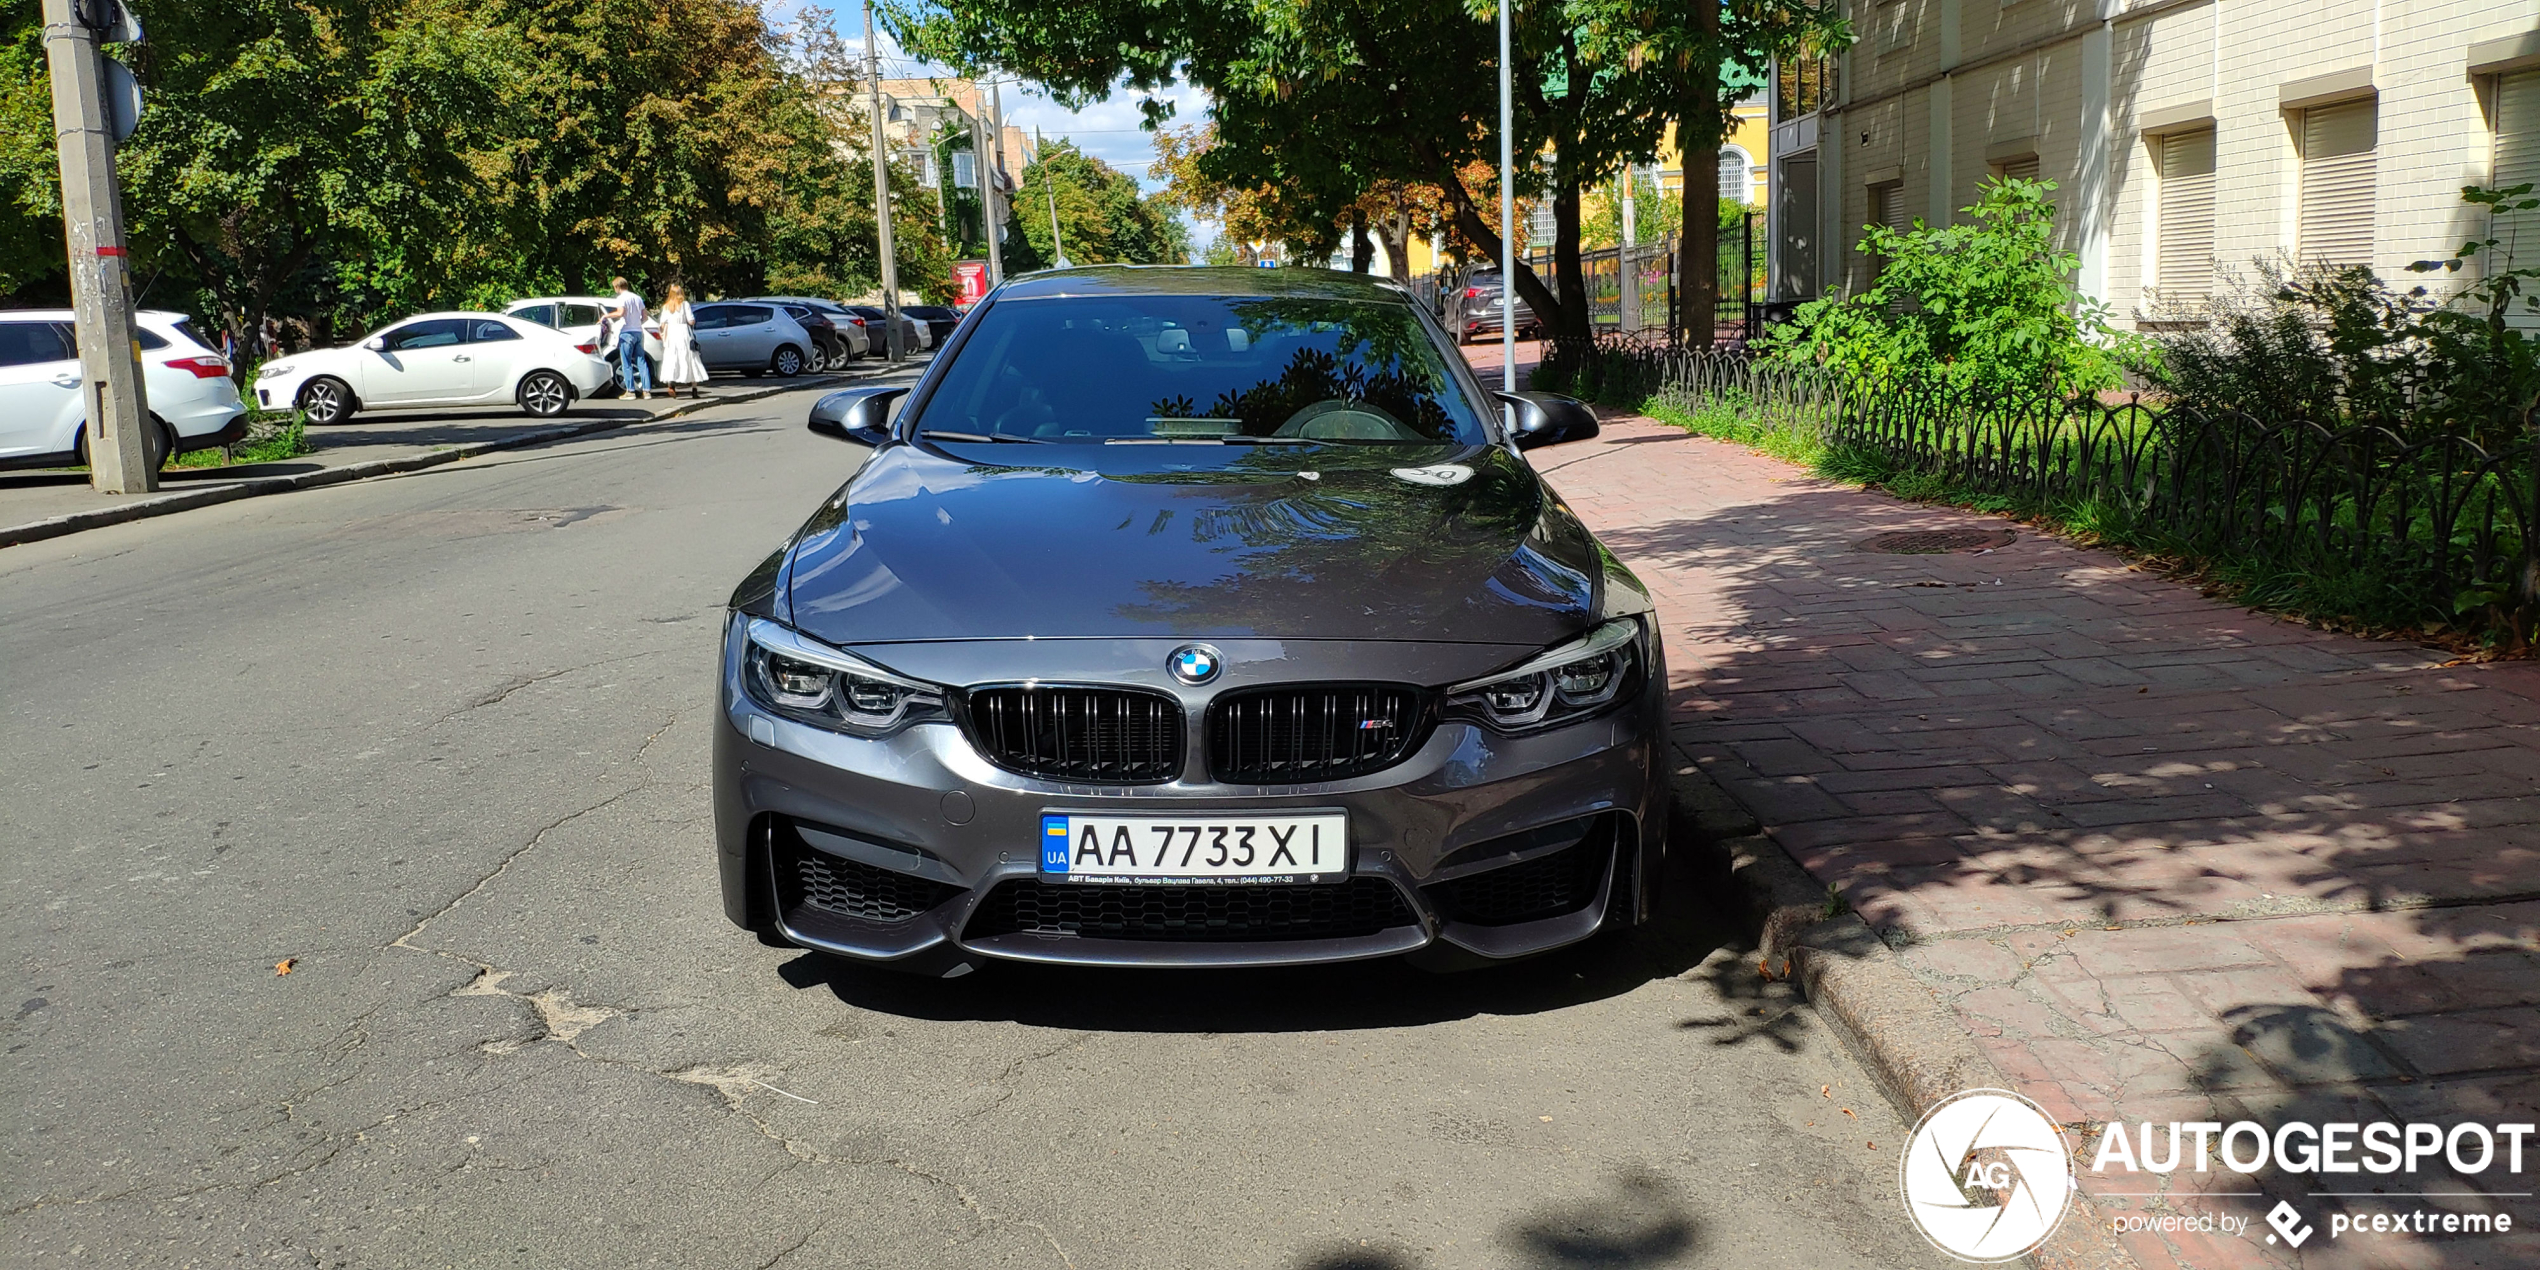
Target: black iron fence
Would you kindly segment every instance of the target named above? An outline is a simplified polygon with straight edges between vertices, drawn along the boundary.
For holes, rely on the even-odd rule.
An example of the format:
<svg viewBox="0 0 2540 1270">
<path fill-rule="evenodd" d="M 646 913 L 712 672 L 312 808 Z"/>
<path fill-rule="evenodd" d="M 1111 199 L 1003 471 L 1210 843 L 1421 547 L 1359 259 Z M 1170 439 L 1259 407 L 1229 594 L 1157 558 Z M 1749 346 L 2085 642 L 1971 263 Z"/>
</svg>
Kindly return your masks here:
<svg viewBox="0 0 2540 1270">
<path fill-rule="evenodd" d="M 1599 335 L 1646 339 L 1663 337 L 1668 344 L 1681 344 L 1678 295 L 1682 280 L 1681 236 L 1673 235 L 1647 243 L 1582 251 L 1580 258 L 1592 329 Z M 1715 341 L 1724 343 L 1750 340 L 1758 330 L 1764 283 L 1760 215 L 1750 212 L 1721 228 L 1718 242 L 1714 310 Z M 1540 250 L 1526 253 L 1527 264 L 1550 286 L 1555 285 L 1551 252 Z"/>
<path fill-rule="evenodd" d="M 1685 351 L 1646 341 L 1608 339 L 1551 349 L 1539 374 L 1573 392 L 1611 402 L 1660 400 L 1685 411 L 1729 410 L 1762 427 L 1803 431 L 1866 468 L 1936 479 L 1954 492 L 1988 495 L 2101 527 L 2142 545 L 2301 575 L 2322 595 L 2350 578 L 2358 607 L 2407 624 L 2486 628 L 2527 644 L 2540 591 L 2540 438 L 2493 452 L 2459 436 L 2407 437 L 2385 426 L 2268 419 L 2143 400 L 2020 398 L 1911 382 L 1843 382 L 1820 372 L 1760 365 L 1742 355 Z"/>
</svg>

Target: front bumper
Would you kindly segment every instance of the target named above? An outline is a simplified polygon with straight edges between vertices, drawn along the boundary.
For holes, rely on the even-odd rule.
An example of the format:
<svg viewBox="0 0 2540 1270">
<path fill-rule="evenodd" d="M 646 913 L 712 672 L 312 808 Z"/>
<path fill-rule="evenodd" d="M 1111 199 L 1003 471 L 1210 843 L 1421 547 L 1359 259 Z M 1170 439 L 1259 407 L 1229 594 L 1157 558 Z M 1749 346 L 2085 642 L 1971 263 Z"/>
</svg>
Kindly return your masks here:
<svg viewBox="0 0 2540 1270">
<path fill-rule="evenodd" d="M 960 974 L 985 959 L 1114 966 L 1290 965 L 1419 953 L 1447 964 L 1527 957 L 1645 917 L 1660 870 L 1667 816 L 1661 765 L 1664 666 L 1648 664 L 1636 697 L 1597 717 L 1531 736 L 1509 736 L 1450 719 L 1399 764 L 1361 778 L 1272 788 L 1213 784 L 1202 769 L 1166 786 L 1074 786 L 1018 775 L 989 764 L 955 724 L 922 724 L 876 741 L 840 735 L 760 711 L 741 684 L 740 639 L 727 639 L 713 746 L 718 859 L 727 916 L 738 925 L 815 949 L 928 974 Z M 1045 812 L 1299 811 L 1345 810 L 1354 850 L 1350 881 L 1294 887 L 1124 887 L 1039 880 L 1039 820 Z M 1108 918 L 1066 931 L 1016 914 L 1103 907 Z M 1314 913 L 1234 934 L 1221 919 L 1228 904 L 1243 912 Z M 1556 903 L 1514 907 L 1506 896 L 1548 894 Z M 1203 726 L 1205 691 L 1194 689 L 1192 727 Z M 1144 662 L 1151 641 L 1125 641 Z"/>
</svg>

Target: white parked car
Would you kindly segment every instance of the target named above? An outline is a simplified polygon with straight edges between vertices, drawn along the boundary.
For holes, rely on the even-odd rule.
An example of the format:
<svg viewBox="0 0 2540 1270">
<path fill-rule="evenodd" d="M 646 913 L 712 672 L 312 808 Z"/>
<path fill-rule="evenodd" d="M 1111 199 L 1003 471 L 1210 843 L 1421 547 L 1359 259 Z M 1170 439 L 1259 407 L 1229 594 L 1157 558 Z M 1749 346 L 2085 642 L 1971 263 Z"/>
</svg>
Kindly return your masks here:
<svg viewBox="0 0 2540 1270">
<path fill-rule="evenodd" d="M 73 466 L 85 462 L 86 383 L 77 350 L 74 313 L 67 309 L 0 311 L 0 468 Z M 230 364 L 196 337 L 183 314 L 144 310 L 135 314 L 137 342 L 141 345 L 144 395 L 153 426 L 146 438 L 162 464 L 170 455 L 232 443 L 246 435 L 246 409 L 230 376 Z"/>
<path fill-rule="evenodd" d="M 610 298 L 587 296 L 560 296 L 516 300 L 505 307 L 504 314 L 539 323 L 574 336 L 581 342 L 597 344 L 604 315 L 616 306 Z M 652 309 L 656 302 L 648 300 L 645 327 L 645 354 L 649 362 L 650 382 L 660 388 L 659 366 L 663 354 L 658 316 Z M 614 340 L 599 348 L 599 354 L 614 372 L 619 351 Z M 597 396 L 611 396 L 614 388 L 604 388 Z"/>
<path fill-rule="evenodd" d="M 361 410 L 515 402 L 533 417 L 554 417 L 611 380 L 611 371 L 593 344 L 533 321 L 498 314 L 458 312 L 417 315 L 389 326 L 354 345 L 291 354 L 265 363 L 254 386 L 257 403 L 266 409 L 300 408 L 308 424 L 339 424 Z"/>
</svg>

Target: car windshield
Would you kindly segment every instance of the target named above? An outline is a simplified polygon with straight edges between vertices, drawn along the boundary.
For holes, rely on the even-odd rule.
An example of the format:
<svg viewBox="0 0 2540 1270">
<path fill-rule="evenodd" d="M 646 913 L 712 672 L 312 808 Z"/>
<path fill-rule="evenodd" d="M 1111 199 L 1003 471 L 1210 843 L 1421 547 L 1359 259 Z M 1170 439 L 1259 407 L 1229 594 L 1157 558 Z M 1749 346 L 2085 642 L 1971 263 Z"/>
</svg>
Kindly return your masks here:
<svg viewBox="0 0 2540 1270">
<path fill-rule="evenodd" d="M 1485 431 L 1437 345 L 1407 305 L 1378 301 L 1293 297 L 1134 297 L 1005 299 L 986 312 L 922 408 L 918 430 L 1028 441 L 1271 441 L 1379 444 L 1483 443 Z"/>
</svg>

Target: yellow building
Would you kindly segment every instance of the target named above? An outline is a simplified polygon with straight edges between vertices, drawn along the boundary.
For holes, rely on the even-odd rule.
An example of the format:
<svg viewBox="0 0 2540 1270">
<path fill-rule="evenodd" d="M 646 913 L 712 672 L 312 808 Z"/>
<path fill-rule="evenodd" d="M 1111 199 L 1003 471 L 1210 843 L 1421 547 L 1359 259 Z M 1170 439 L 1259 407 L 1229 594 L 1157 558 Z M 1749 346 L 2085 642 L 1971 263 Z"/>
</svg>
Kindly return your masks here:
<svg viewBox="0 0 2540 1270">
<path fill-rule="evenodd" d="M 1720 195 L 1760 208 L 1767 191 L 1769 118 L 1768 103 L 1761 91 L 1735 107 L 1733 124 L 1719 151 Z M 1674 124 L 1670 124 L 1660 148 L 1657 175 L 1661 190 L 1670 194 L 1681 193 L 1683 167 Z"/>
</svg>

